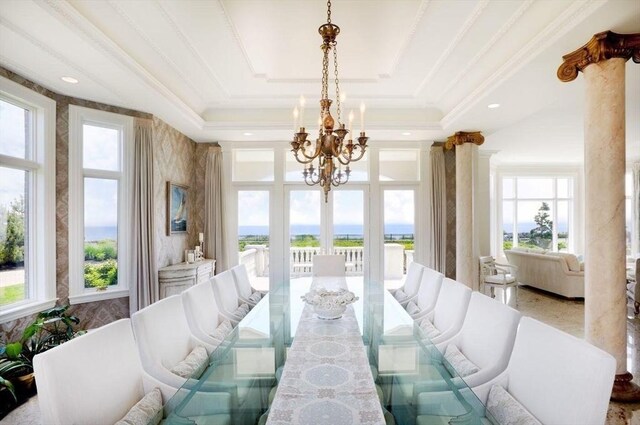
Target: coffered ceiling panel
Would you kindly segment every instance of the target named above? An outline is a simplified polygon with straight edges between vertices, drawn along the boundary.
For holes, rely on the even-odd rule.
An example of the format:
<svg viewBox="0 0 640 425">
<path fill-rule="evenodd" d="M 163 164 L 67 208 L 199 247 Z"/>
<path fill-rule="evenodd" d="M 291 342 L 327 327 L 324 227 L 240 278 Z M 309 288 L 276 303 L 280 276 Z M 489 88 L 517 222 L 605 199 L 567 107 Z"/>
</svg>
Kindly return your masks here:
<svg viewBox="0 0 640 425">
<path fill-rule="evenodd" d="M 63 94 L 66 94 L 153 113 L 197 141 L 288 140 L 291 130 L 291 111 L 301 94 L 308 98 L 307 126 L 314 126 L 320 89 L 321 65 L 319 26 L 327 20 L 325 0 L 0 0 L 0 64 Z M 499 145 L 505 158 L 525 157 L 535 149 L 517 139 L 504 144 L 505 135 L 512 136 L 520 124 L 526 132 L 538 123 L 549 135 L 536 140 L 566 141 L 576 159 L 582 152 L 570 147 L 582 144 L 581 126 L 574 125 L 581 101 L 581 82 L 560 83 L 555 75 L 561 56 L 581 46 L 595 33 L 608 29 L 620 32 L 640 32 L 640 2 L 636 0 L 333 0 L 332 21 L 342 28 L 338 41 L 341 88 L 348 96 L 343 111 L 357 108 L 363 100 L 367 105 L 369 135 L 375 140 L 436 140 L 460 130 L 482 130 L 488 138 L 483 148 Z M 640 123 L 628 129 L 629 143 L 640 143 Z M 553 127 L 565 113 L 571 129 Z M 66 75 L 76 77 L 80 84 L 68 85 L 59 79 Z M 633 103 L 640 104 L 640 90 L 627 93 Z M 501 103 L 500 109 L 487 109 L 488 103 Z"/>
</svg>

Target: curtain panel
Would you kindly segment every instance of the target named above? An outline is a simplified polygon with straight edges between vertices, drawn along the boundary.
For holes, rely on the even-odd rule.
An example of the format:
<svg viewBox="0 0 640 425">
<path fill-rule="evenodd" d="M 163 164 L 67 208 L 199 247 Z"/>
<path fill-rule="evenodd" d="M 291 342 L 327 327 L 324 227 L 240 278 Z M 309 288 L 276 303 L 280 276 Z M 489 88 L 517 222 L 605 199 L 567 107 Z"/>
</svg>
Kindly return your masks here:
<svg viewBox="0 0 640 425">
<path fill-rule="evenodd" d="M 155 243 L 155 217 L 154 176 L 154 153 L 151 121 L 147 119 L 134 119 L 134 145 L 133 190 L 133 248 L 130 295 L 130 310 L 131 314 L 153 303 L 159 299 L 159 287 L 157 275 Z"/>
<path fill-rule="evenodd" d="M 446 250 L 446 231 L 447 227 L 446 218 L 446 191 L 445 158 L 442 146 L 433 146 L 430 151 L 431 169 L 431 220 L 430 224 L 432 236 L 430 240 L 430 267 L 444 274 L 445 272 Z"/>
<path fill-rule="evenodd" d="M 226 239 L 226 222 L 223 185 L 223 160 L 221 147 L 217 146 L 208 148 L 207 155 L 205 179 L 205 255 L 216 260 L 216 274 L 229 268 L 229 260 L 227 252 Z"/>
</svg>

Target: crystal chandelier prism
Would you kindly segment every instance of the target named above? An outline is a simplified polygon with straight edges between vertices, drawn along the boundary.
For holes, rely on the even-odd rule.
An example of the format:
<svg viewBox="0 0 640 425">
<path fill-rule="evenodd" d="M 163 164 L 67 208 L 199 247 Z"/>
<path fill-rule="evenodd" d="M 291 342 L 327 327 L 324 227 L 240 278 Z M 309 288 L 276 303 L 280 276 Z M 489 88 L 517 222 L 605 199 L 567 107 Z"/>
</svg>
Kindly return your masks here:
<svg viewBox="0 0 640 425">
<path fill-rule="evenodd" d="M 340 28 L 331 22 L 331 1 L 327 1 L 327 22 L 319 27 L 318 31 L 322 38 L 323 42 L 321 46 L 323 53 L 322 78 L 319 127 L 318 136 L 314 144 L 310 141 L 303 122 L 303 109 L 301 115 L 299 131 L 295 132 L 291 144 L 295 159 L 304 166 L 303 174 L 305 183 L 310 186 L 319 185 L 323 188 L 326 203 L 328 199 L 328 194 L 332 186 L 336 187 L 349 181 L 351 170 L 349 164 L 360 160 L 366 152 L 368 138 L 365 134 L 364 127 L 364 105 L 361 105 L 361 130 L 356 144 L 350 135 L 352 131 L 353 113 L 349 115 L 349 130 L 341 120 L 341 95 L 339 85 L 337 50 L 337 37 L 340 32 Z M 330 52 L 333 57 L 336 101 L 337 123 L 331 115 L 330 108 L 333 102 L 328 96 Z M 294 128 L 298 129 L 298 112 L 297 107 L 294 111 Z M 301 98 L 301 109 L 304 108 L 304 98 Z"/>
</svg>

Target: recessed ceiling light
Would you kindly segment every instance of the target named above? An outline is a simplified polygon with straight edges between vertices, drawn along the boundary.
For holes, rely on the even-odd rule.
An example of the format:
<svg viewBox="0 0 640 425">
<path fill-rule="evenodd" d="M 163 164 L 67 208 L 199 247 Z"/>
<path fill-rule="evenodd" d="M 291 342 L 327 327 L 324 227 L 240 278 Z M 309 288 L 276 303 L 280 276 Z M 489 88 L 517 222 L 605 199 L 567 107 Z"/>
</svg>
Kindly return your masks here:
<svg viewBox="0 0 640 425">
<path fill-rule="evenodd" d="M 403 136 L 410 136 L 411 134 L 411 132 L 405 132 L 401 133 Z"/>
<path fill-rule="evenodd" d="M 251 136 L 254 134 L 250 132 L 244 132 L 243 135 L 246 136 Z"/>
<path fill-rule="evenodd" d="M 72 84 L 76 84 L 79 82 L 78 79 L 68 76 L 64 76 L 60 78 L 65 82 Z"/>
<path fill-rule="evenodd" d="M 489 109 L 493 109 L 501 107 L 500 106 L 500 104 L 496 103 L 492 103 L 487 106 Z"/>
</svg>

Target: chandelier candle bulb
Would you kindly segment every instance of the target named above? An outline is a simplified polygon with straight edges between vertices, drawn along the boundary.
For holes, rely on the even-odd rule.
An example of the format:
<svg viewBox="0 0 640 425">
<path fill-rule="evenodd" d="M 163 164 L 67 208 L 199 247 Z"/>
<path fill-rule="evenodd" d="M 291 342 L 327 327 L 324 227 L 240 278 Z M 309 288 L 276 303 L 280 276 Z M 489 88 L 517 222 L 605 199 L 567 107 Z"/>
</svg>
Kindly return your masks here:
<svg viewBox="0 0 640 425">
<path fill-rule="evenodd" d="M 362 134 L 364 131 L 364 116 L 366 108 L 365 104 L 363 103 L 361 103 L 360 108 L 361 131 Z"/>
<path fill-rule="evenodd" d="M 304 114 L 305 110 L 306 100 L 303 95 L 301 95 L 299 100 L 300 108 L 299 114 L 300 120 L 300 126 L 303 126 L 304 124 Z"/>
<path fill-rule="evenodd" d="M 351 109 L 348 117 L 349 123 L 349 134 L 352 135 L 348 138 L 351 139 L 352 139 L 353 136 L 352 136 L 354 116 L 354 111 L 352 110 Z"/>
<path fill-rule="evenodd" d="M 295 107 L 293 111 L 293 125 L 294 133 L 297 131 L 298 127 L 298 123 L 299 111 L 297 107 Z"/>
</svg>

